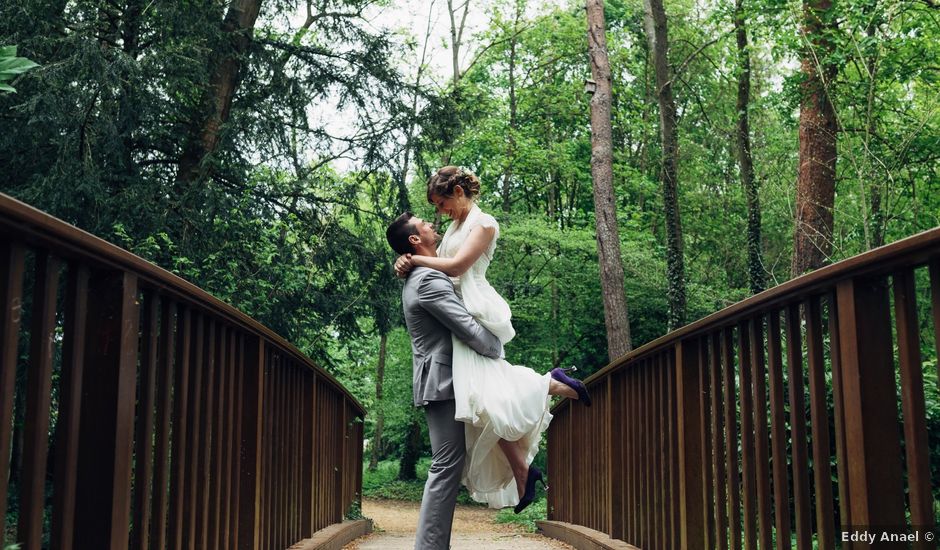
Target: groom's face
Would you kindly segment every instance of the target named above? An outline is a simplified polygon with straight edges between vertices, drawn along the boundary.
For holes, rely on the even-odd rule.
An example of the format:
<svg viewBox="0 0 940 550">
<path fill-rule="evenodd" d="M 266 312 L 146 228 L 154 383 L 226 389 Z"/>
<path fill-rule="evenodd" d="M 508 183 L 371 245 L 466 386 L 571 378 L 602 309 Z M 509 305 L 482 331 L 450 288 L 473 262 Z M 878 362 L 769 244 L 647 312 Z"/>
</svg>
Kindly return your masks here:
<svg viewBox="0 0 940 550">
<path fill-rule="evenodd" d="M 417 217 L 411 217 L 410 223 L 418 230 L 417 241 L 416 243 L 412 238 L 412 245 L 422 245 L 434 249 L 441 237 L 440 236 L 431 222 L 423 220 Z"/>
</svg>

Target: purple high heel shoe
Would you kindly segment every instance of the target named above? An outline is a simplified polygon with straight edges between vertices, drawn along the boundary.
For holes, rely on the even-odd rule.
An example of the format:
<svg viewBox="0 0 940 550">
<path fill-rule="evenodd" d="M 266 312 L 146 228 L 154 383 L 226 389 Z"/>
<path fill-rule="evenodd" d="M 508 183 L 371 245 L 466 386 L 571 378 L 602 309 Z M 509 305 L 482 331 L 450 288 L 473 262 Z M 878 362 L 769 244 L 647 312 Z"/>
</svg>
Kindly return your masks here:
<svg viewBox="0 0 940 550">
<path fill-rule="evenodd" d="M 579 399 L 585 406 L 590 407 L 592 402 L 586 387 L 581 381 L 567 376 L 566 372 L 578 370 L 576 366 L 568 368 L 556 368 L 551 371 L 551 377 L 556 380 L 570 387 L 576 391 L 579 397 Z"/>
<path fill-rule="evenodd" d="M 536 467 L 530 465 L 528 472 L 525 491 L 519 502 L 514 508 L 514 513 L 519 514 L 534 501 L 536 493 L 536 482 L 541 482 L 545 490 L 549 489 L 545 484 L 542 472 Z"/>
</svg>

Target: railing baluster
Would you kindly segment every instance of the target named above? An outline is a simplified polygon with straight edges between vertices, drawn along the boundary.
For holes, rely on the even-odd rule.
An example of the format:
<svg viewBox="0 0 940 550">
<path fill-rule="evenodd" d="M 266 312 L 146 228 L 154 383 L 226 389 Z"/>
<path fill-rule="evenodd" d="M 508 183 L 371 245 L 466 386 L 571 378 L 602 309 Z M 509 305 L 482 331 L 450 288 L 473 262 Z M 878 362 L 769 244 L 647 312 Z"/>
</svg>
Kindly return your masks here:
<svg viewBox="0 0 940 550">
<path fill-rule="evenodd" d="M 655 421 L 654 430 L 654 449 L 655 457 L 654 461 L 655 505 L 654 511 L 655 523 L 655 538 L 661 546 L 666 544 L 666 533 L 665 514 L 666 506 L 665 483 L 665 452 L 666 448 L 665 439 L 665 404 L 664 363 L 662 354 L 657 354 L 654 363 L 654 386 L 653 390 L 654 402 L 653 412 Z"/>
<path fill-rule="evenodd" d="M 844 415 L 845 410 L 843 393 L 844 389 L 841 361 L 841 349 L 837 307 L 835 294 L 828 294 L 828 313 L 830 344 L 830 358 L 832 369 L 832 385 L 834 408 L 834 419 L 837 465 L 838 487 L 840 502 L 840 520 L 843 531 L 848 531 L 853 524 L 851 517 L 850 496 L 851 494 L 847 467 L 845 422 Z"/>
<path fill-rule="evenodd" d="M 766 375 L 764 353 L 763 318 L 759 316 L 751 319 L 748 324 L 751 356 L 752 381 L 755 430 L 755 451 L 757 494 L 757 516 L 759 524 L 759 547 L 763 550 L 769 550 L 772 545 L 773 522 L 772 517 L 768 443 Z"/>
<path fill-rule="evenodd" d="M 4 261 L 4 266 L 0 274 L 0 308 L 0 354 L 0 426 L 4 427 L 0 432 L 0 472 L 9 472 L 10 450 L 12 431 L 6 428 L 12 424 L 17 359 L 21 314 L 25 251 L 18 245 L 0 241 L 0 254 Z M 0 473 L 0 527 L 5 528 L 5 521 L 8 499 L 8 475 Z"/>
<path fill-rule="evenodd" d="M 750 328 L 752 321 L 743 320 L 738 324 L 737 333 L 739 400 L 740 405 L 743 495 L 743 516 L 744 542 L 746 550 L 754 550 L 756 543 L 756 522 L 757 514 L 754 448 L 753 397 L 751 382 L 752 357 L 751 353 Z"/>
<path fill-rule="evenodd" d="M 713 467 L 712 444 L 709 430 L 711 414 L 711 392 L 710 369 L 708 361 L 708 336 L 701 336 L 695 345 L 698 352 L 698 368 L 700 395 L 699 428 L 700 446 L 703 462 L 701 467 L 703 502 L 703 527 L 705 531 L 705 540 L 704 544 L 706 548 L 715 548 L 717 544 L 715 540 L 714 495 L 714 488 L 711 482 Z"/>
<path fill-rule="evenodd" d="M 931 489 L 930 452 L 927 435 L 925 402 L 914 274 L 913 270 L 906 270 L 893 276 L 895 310 L 900 364 L 905 452 L 908 477 L 909 505 L 912 525 L 922 529 L 931 529 L 934 525 L 934 503 Z M 935 541 L 922 541 L 915 548 L 936 548 Z"/>
<path fill-rule="evenodd" d="M 17 540 L 22 543 L 23 550 L 39 550 L 42 544 L 43 517 L 45 498 L 45 487 L 52 384 L 54 331 L 60 262 L 45 251 L 37 254 L 36 260 L 32 323 L 30 331 L 30 347 L 25 406 L 24 445 Z"/>
<path fill-rule="evenodd" d="M 56 486 L 53 495 L 51 547 L 61 550 L 72 550 L 76 502 L 75 498 L 78 466 L 78 453 L 84 358 L 84 351 L 87 310 L 89 271 L 86 267 L 72 264 L 68 267 L 60 389 L 59 417 L 56 428 L 55 470 L 54 477 Z M 6 498 L 0 490 L 0 497 L 5 505 Z"/>
<path fill-rule="evenodd" d="M 735 550 L 739 550 L 741 546 L 741 517 L 740 504 L 741 498 L 737 450 L 738 446 L 738 434 L 735 394 L 733 348 L 733 329 L 729 327 L 722 331 L 721 347 L 724 379 L 725 449 L 727 463 L 728 501 L 728 523 L 730 547 Z"/>
<path fill-rule="evenodd" d="M 676 345 L 675 376 L 677 403 L 677 424 L 669 427 L 671 432 L 678 432 L 678 467 L 679 477 L 678 487 L 679 515 L 678 524 L 672 527 L 680 533 L 679 547 L 685 550 L 698 550 L 706 548 L 708 535 L 705 519 L 705 487 L 702 428 L 703 424 L 703 387 L 701 374 L 704 370 L 701 362 L 700 339 L 683 339 Z"/>
<path fill-rule="evenodd" d="M 134 515 L 131 548 L 147 550 L 149 544 L 151 512 L 150 486 L 152 478 L 153 462 L 152 447 L 154 428 L 154 418 L 153 411 L 156 398 L 159 313 L 157 296 L 151 292 L 145 292 L 144 301 L 141 361 L 142 370 L 140 380 L 135 441 Z"/>
<path fill-rule="evenodd" d="M 813 462 L 818 548 L 832 550 L 835 544 L 834 521 L 830 459 L 829 433 L 824 368 L 822 323 L 819 296 L 812 296 L 805 305 L 807 333 L 807 347 L 809 367 L 809 381 L 813 452 Z"/>
<path fill-rule="evenodd" d="M 188 420 L 191 400 L 189 387 L 191 378 L 193 321 L 191 309 L 186 308 L 181 312 L 181 316 L 177 324 L 177 332 L 176 365 L 173 402 L 173 434 L 171 466 L 172 474 L 170 499 L 169 546 L 170 550 L 183 550 L 186 538 L 188 492 L 186 485 L 190 452 L 189 445 L 190 436 Z"/>
<path fill-rule="evenodd" d="M 851 493 L 851 512 L 853 525 L 902 525 L 904 513 L 900 458 L 901 454 L 897 421 L 896 387 L 894 378 L 888 293 L 883 280 L 851 280 L 838 283 L 837 290 L 842 367 L 843 371 L 846 439 L 846 456 L 852 456 L 853 466 L 848 471 Z"/>
<path fill-rule="evenodd" d="M 155 517 L 152 525 L 151 538 L 153 547 L 162 550 L 167 547 L 168 485 L 170 478 L 169 464 L 170 448 L 170 434 L 172 407 L 171 397 L 173 390 L 173 359 L 176 347 L 176 331 L 174 324 L 176 317 L 176 304 L 165 298 L 161 302 L 161 313 L 157 383 L 157 394 L 156 431 L 154 459 L 153 506 Z"/>
<path fill-rule="evenodd" d="M 90 277 L 85 353 L 78 467 L 80 472 L 76 488 L 77 501 L 74 538 L 76 548 L 127 549 L 129 533 L 135 394 L 139 315 L 137 275 L 126 272 L 100 271 Z"/>
<path fill-rule="evenodd" d="M 774 310 L 769 314 L 768 327 L 768 359 L 770 387 L 771 428 L 774 504 L 776 532 L 776 550 L 786 550 L 790 549 L 791 521 L 789 509 L 789 486 L 787 470 L 785 394 L 783 379 L 783 371 L 780 316 L 780 311 Z"/>
<path fill-rule="evenodd" d="M 723 397 L 720 352 L 721 331 L 712 333 L 710 341 L 710 367 L 711 389 L 711 416 L 712 446 L 714 454 L 714 484 L 716 499 L 713 508 L 716 525 L 717 549 L 728 549 L 728 519 L 726 505 L 726 473 L 727 463 L 725 459 L 724 432 L 724 401 Z"/>
<path fill-rule="evenodd" d="M 808 455 L 807 446 L 804 381 L 803 377 L 800 310 L 798 304 L 794 303 L 786 309 L 787 362 L 792 450 L 793 497 L 796 520 L 797 546 L 799 550 L 810 550 L 812 537 Z"/>
<path fill-rule="evenodd" d="M 223 424 L 225 397 L 224 391 L 226 380 L 226 344 L 225 337 L 226 327 L 220 324 L 217 328 L 214 340 L 215 344 L 214 356 L 215 366 L 215 374 L 213 384 L 212 430 L 210 468 L 209 466 L 210 482 L 208 520 L 208 543 L 207 548 L 211 550 L 218 550 L 220 535 L 220 515 L 223 504 L 221 500 L 223 464 L 222 456 L 224 439 Z"/>
<path fill-rule="evenodd" d="M 239 473 L 238 519 L 236 523 L 238 531 L 237 549 L 242 550 L 256 550 L 260 548 L 261 538 L 260 524 L 261 514 L 259 507 L 262 490 L 261 480 L 262 454 L 261 440 L 263 423 L 265 419 L 264 411 L 265 369 L 265 350 L 266 346 L 262 337 L 243 335 L 242 347 L 243 353 L 241 397 L 241 427 Z"/>
<path fill-rule="evenodd" d="M 936 383 L 940 388 L 940 257 L 934 257 L 929 263 L 929 276 L 930 282 L 931 308 L 932 312 L 935 342 L 935 350 L 938 356 L 936 363 L 937 377 Z"/>
</svg>

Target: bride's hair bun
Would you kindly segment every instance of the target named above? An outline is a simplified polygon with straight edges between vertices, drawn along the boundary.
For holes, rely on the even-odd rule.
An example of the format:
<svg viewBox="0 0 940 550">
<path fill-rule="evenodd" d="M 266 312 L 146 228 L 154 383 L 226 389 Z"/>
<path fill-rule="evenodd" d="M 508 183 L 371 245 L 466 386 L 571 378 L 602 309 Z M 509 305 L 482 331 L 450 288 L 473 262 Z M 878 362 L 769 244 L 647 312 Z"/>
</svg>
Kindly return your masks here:
<svg viewBox="0 0 940 550">
<path fill-rule="evenodd" d="M 427 186 L 427 201 L 432 204 L 432 195 L 447 197 L 453 196 L 454 192 L 454 188 L 458 186 L 462 188 L 465 196 L 470 199 L 475 198 L 480 192 L 480 182 L 476 175 L 466 169 L 456 166 L 446 166 L 439 169 L 429 178 Z"/>
</svg>

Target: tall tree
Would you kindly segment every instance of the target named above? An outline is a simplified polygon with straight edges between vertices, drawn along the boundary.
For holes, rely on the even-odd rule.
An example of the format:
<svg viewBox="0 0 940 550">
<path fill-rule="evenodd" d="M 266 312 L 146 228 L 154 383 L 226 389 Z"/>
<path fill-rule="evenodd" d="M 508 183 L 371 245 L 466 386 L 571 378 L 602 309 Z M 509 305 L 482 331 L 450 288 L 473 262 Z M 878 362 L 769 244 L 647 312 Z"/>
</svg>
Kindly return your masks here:
<svg viewBox="0 0 940 550">
<path fill-rule="evenodd" d="M 751 76 L 750 57 L 743 0 L 735 0 L 734 22 L 738 60 L 738 84 L 736 108 L 737 116 L 736 143 L 741 182 L 747 199 L 747 225 L 748 273 L 751 293 L 755 294 L 761 292 L 765 287 L 764 269 L 762 256 L 761 225 L 761 217 L 758 187 L 755 177 L 752 157 L 748 109 L 750 105 Z"/>
<path fill-rule="evenodd" d="M 678 193 L 678 145 L 677 110 L 672 91 L 672 78 L 668 58 L 668 31 L 666 15 L 662 0 L 644 0 L 645 12 L 644 23 L 652 57 L 660 115 L 660 128 L 662 153 L 660 175 L 665 213 L 667 244 L 667 294 L 669 306 L 668 319 L 669 331 L 682 326 L 686 319 L 686 297 L 683 240 Z"/>
<path fill-rule="evenodd" d="M 632 349 L 624 281 L 615 198 L 612 181 L 612 137 L 611 112 L 612 80 L 607 45 L 603 0 L 586 0 L 588 47 L 592 75 L 595 87 L 591 101 L 591 166 L 594 194 L 596 232 L 609 359 L 613 360 Z"/>
<path fill-rule="evenodd" d="M 834 46 L 832 39 L 834 25 L 833 0 L 803 0 L 803 36 L 801 97 L 799 127 L 799 164 L 797 184 L 794 239 L 791 273 L 794 277 L 815 269 L 829 262 L 832 252 L 833 214 L 837 152 L 837 119 L 828 88 L 836 74 L 836 68 L 831 59 Z"/>
<path fill-rule="evenodd" d="M 205 117 L 198 126 L 193 127 L 180 160 L 177 181 L 190 182 L 199 178 L 202 171 L 200 168 L 208 157 L 214 153 L 218 147 L 222 125 L 228 120 L 236 91 L 238 87 L 242 62 L 242 56 L 246 54 L 251 43 L 255 24 L 261 7 L 261 0 L 232 0 L 222 23 L 223 39 L 215 51 L 211 61 L 213 73 L 204 99 Z"/>
</svg>

